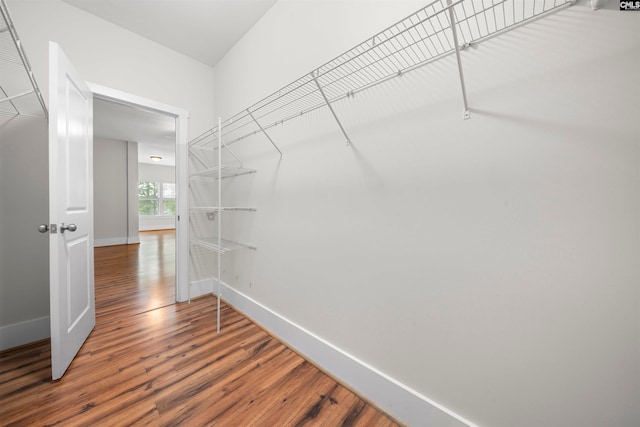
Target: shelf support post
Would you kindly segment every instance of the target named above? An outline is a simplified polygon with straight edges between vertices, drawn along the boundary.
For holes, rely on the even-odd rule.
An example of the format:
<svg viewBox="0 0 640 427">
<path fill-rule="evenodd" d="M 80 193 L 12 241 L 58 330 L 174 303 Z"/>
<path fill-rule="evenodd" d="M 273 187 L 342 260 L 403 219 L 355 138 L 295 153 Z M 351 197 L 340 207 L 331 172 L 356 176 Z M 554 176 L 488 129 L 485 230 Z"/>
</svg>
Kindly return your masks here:
<svg viewBox="0 0 640 427">
<path fill-rule="evenodd" d="M 331 112 L 340 129 L 342 133 L 346 139 L 346 144 L 349 145 L 351 144 L 351 141 L 340 121 L 331 104 L 328 99 L 317 78 L 315 71 L 311 72 L 311 76 L 315 83 L 326 104 Z"/>
<path fill-rule="evenodd" d="M 274 142 L 265 130 L 260 124 L 249 109 L 246 109 L 247 112 L 256 125 L 257 125 L 260 130 L 267 138 L 274 147 L 279 153 L 281 158 L 283 155 L 281 151 Z"/>
<path fill-rule="evenodd" d="M 453 42 L 455 47 L 455 51 L 461 86 L 464 107 L 463 116 L 464 119 L 469 119 L 470 115 L 467 98 L 462 65 L 459 45 L 454 12 L 452 5 L 452 0 L 447 0 L 450 22 L 453 38 Z"/>
<path fill-rule="evenodd" d="M 218 183 L 218 208 L 222 208 L 222 196 L 221 194 L 222 188 L 222 127 L 221 118 L 219 116 L 218 121 Z M 220 334 L 221 324 L 221 312 L 220 314 L 221 306 L 221 270 L 222 272 L 221 263 L 221 252 L 217 250 L 217 323 L 217 333 Z M 218 213 L 217 232 L 218 247 L 221 248 L 221 227 L 222 217 L 221 212 Z"/>
</svg>

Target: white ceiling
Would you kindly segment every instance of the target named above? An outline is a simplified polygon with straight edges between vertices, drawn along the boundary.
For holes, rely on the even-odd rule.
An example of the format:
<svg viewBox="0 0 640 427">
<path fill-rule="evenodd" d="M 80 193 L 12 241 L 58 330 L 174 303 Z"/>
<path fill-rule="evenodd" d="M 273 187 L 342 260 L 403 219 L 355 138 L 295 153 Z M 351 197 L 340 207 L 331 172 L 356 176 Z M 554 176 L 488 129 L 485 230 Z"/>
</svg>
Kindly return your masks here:
<svg viewBox="0 0 640 427">
<path fill-rule="evenodd" d="M 102 0 L 62 0 L 69 4 L 188 56 L 213 67 L 268 10 L 278 0 Z"/>
<path fill-rule="evenodd" d="M 175 118 L 165 115 L 146 111 L 129 106 L 94 98 L 94 137 L 137 142 L 138 146 L 138 158 L 140 163 L 150 163 L 164 165 L 175 165 Z M 151 160 L 150 155 L 158 155 L 162 157 L 162 161 L 156 162 Z"/>
<path fill-rule="evenodd" d="M 72 0 L 62 0 L 69 4 L 188 56 L 207 65 L 214 66 L 268 10 L 278 0 Z M 140 110 L 127 106 L 96 99 L 94 103 L 94 137 L 138 142 L 140 161 L 151 163 L 149 155 L 161 155 L 163 159 L 159 164 L 175 165 L 175 122 L 173 118 Z"/>
</svg>

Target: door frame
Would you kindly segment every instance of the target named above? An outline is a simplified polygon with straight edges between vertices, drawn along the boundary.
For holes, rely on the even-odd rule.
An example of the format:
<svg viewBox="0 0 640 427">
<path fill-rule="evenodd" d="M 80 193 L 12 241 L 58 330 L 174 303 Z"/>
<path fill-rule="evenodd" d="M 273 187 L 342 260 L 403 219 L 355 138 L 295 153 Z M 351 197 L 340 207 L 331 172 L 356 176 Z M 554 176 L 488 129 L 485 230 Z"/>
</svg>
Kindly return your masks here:
<svg viewBox="0 0 640 427">
<path fill-rule="evenodd" d="M 175 288 L 176 302 L 182 302 L 187 300 L 188 290 L 188 279 L 189 229 L 188 225 L 189 211 L 188 174 L 188 149 L 187 145 L 189 112 L 184 109 L 145 98 L 118 90 L 87 82 L 95 98 L 125 105 L 142 110 L 171 116 L 175 118 L 176 150 L 176 209 L 177 213 L 176 220 L 176 279 Z"/>
</svg>

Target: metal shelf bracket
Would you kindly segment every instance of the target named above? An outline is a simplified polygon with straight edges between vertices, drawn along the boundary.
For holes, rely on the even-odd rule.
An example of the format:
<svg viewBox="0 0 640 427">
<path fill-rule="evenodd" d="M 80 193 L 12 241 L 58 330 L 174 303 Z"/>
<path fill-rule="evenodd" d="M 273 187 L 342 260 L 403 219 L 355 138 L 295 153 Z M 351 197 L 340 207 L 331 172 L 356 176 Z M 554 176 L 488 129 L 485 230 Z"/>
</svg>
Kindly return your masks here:
<svg viewBox="0 0 640 427">
<path fill-rule="evenodd" d="M 343 126 L 338 117 L 331 104 L 324 91 L 317 78 L 317 71 L 312 71 L 310 74 L 325 102 L 333 116 L 346 140 L 346 144 L 349 145 L 351 144 L 351 141 Z"/>
<path fill-rule="evenodd" d="M 246 110 L 248 114 L 261 131 L 267 138 L 274 147 L 279 153 L 281 158 L 283 156 L 282 152 L 271 138 L 266 131 L 257 120 L 250 110 L 251 109 Z"/>
<path fill-rule="evenodd" d="M 463 119 L 469 119 L 470 115 L 467 97 L 463 71 L 460 52 L 460 46 L 458 40 L 458 36 L 456 28 L 456 21 L 454 12 L 454 8 L 452 6 L 452 0 L 447 0 L 450 24 L 452 32 L 453 40 L 453 44 L 455 49 L 455 53 L 459 74 L 460 81 L 463 100 Z"/>
</svg>

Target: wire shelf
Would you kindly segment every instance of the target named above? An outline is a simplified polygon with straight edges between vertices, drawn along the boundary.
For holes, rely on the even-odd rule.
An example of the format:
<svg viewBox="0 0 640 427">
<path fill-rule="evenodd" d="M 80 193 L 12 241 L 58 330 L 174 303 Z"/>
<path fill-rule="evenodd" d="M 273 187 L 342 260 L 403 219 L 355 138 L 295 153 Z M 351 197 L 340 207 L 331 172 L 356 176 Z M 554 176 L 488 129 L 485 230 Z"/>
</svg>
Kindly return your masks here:
<svg viewBox="0 0 640 427">
<path fill-rule="evenodd" d="M 217 252 L 224 254 L 238 250 L 245 249 L 250 249 L 254 250 L 258 249 L 254 246 L 230 240 L 224 239 L 219 239 L 216 237 L 207 238 L 191 239 L 192 246 L 200 247 L 205 248 L 212 251 Z"/>
<path fill-rule="evenodd" d="M 457 0 L 448 4 L 447 0 L 437 0 L 373 36 L 356 46 L 222 122 L 222 135 L 227 146 L 257 133 L 265 133 L 268 129 L 325 106 L 330 108 L 333 103 L 454 53 L 456 49 L 451 23 L 453 19 L 460 49 L 482 41 L 537 18 L 575 3 L 575 0 Z M 207 146 L 217 141 L 218 131 L 216 127 L 191 140 L 189 145 Z"/>
<path fill-rule="evenodd" d="M 241 211 L 256 212 L 257 210 L 256 208 L 252 207 L 225 206 L 220 207 L 214 206 L 200 206 L 196 207 L 191 207 L 189 211 L 196 213 L 211 213 L 221 211 Z"/>
<path fill-rule="evenodd" d="M 229 178 L 244 175 L 252 174 L 258 172 L 254 169 L 245 168 L 238 165 L 234 165 L 222 164 L 224 165 L 214 167 L 191 173 L 190 177 L 191 179 L 204 178 L 209 178 L 218 179 L 219 174 L 218 173 L 220 170 L 221 179 Z"/>
<path fill-rule="evenodd" d="M 4 0 L 0 0 L 0 121 L 1 125 L 21 115 L 47 118 L 48 113 L 39 88 L 33 75 L 30 64 L 25 53 L 12 21 L 7 7 Z"/>
</svg>

